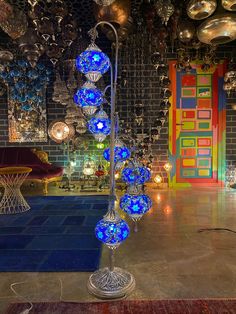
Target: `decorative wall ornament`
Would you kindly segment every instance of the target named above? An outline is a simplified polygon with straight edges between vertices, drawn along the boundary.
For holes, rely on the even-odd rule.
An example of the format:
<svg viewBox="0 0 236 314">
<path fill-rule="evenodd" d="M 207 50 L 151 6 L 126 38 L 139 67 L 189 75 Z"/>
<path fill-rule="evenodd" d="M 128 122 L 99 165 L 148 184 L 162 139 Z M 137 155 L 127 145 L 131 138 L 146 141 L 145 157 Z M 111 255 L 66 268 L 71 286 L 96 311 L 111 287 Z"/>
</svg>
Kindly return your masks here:
<svg viewBox="0 0 236 314">
<path fill-rule="evenodd" d="M 236 91 L 236 64 L 234 62 L 230 62 L 232 63 L 229 63 L 228 70 L 225 74 L 224 79 L 224 83 L 223 88 L 227 93 L 229 97 L 231 93 L 231 92 Z M 235 110 L 234 107 L 233 109 Z"/>
<path fill-rule="evenodd" d="M 40 63 L 39 63 L 33 70 L 27 61 L 23 59 L 8 63 L 6 66 L 1 65 L 0 70 L 0 77 L 8 87 L 8 110 L 9 132 L 9 142 L 47 142 L 47 122 L 45 96 L 46 87 L 49 81 L 50 70 Z"/>
<path fill-rule="evenodd" d="M 63 55 L 63 54 L 71 45 L 77 37 L 77 24 L 72 15 L 68 13 L 68 9 L 64 1 L 60 0 L 49 1 L 41 2 L 32 1 L 30 1 L 31 9 L 28 14 L 30 16 L 40 38 L 40 43 L 43 47 L 46 54 L 49 58 L 54 66 Z"/>
<path fill-rule="evenodd" d="M 217 7 L 217 0 L 190 0 L 187 5 L 187 13 L 190 18 L 196 20 L 201 20 L 206 18 L 212 15 L 216 9 Z"/>
<path fill-rule="evenodd" d="M 23 11 L 21 11 L 15 7 L 13 7 L 13 10 L 11 15 L 9 15 L 7 19 L 1 22 L 0 21 L 0 26 L 4 32 L 6 32 L 12 39 L 16 39 L 20 37 L 25 34 L 26 30 L 27 30 L 28 24 L 26 16 Z"/>
<path fill-rule="evenodd" d="M 158 15 L 161 19 L 163 24 L 167 25 L 168 22 L 170 18 L 174 12 L 174 6 L 171 2 L 171 0 L 158 0 L 155 5 L 156 10 Z"/>
<path fill-rule="evenodd" d="M 31 28 L 28 28 L 25 34 L 18 39 L 18 44 L 20 49 L 22 53 L 26 58 L 29 62 L 32 67 L 35 67 L 40 57 L 45 51 L 44 47 L 41 42 L 41 40 L 37 33 L 35 29 Z"/>
<path fill-rule="evenodd" d="M 0 3 L 0 23 L 4 22 L 5 21 L 9 18 L 13 11 L 13 9 L 11 5 L 5 1 L 3 0 L 1 0 Z"/>
</svg>

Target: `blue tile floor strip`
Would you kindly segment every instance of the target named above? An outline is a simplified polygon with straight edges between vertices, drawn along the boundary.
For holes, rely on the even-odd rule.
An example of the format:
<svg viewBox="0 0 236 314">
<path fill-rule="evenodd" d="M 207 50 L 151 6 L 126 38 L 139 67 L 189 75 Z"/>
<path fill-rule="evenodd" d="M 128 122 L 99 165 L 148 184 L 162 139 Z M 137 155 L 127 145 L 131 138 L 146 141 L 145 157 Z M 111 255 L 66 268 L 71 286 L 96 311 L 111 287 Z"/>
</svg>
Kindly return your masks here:
<svg viewBox="0 0 236 314">
<path fill-rule="evenodd" d="M 27 200 L 31 207 L 29 211 L 23 213 L 11 215 L 0 215 L 0 271 L 5 272 L 69 272 L 73 271 L 88 272 L 98 269 L 101 252 L 101 243 L 95 238 L 94 229 L 97 221 L 101 219 L 106 212 L 108 207 L 108 197 L 104 196 L 50 196 L 46 197 L 28 197 Z"/>
</svg>

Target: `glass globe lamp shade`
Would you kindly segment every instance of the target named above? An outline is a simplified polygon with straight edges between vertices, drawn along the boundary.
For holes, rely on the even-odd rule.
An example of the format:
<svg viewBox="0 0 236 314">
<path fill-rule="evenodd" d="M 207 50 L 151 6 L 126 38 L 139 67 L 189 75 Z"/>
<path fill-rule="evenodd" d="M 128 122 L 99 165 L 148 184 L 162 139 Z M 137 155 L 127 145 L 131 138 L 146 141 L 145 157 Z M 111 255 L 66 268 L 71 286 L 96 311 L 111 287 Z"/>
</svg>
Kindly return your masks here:
<svg viewBox="0 0 236 314">
<path fill-rule="evenodd" d="M 170 172 L 172 168 L 172 164 L 169 162 L 168 162 L 163 165 L 165 166 L 163 166 L 166 172 Z"/>
<path fill-rule="evenodd" d="M 89 130 L 94 136 L 97 141 L 102 142 L 105 140 L 106 136 L 110 134 L 111 126 L 111 122 L 106 113 L 104 110 L 100 110 L 95 116 L 96 117 L 91 118 L 89 122 L 88 123 L 88 128 Z"/>
<path fill-rule="evenodd" d="M 90 176 L 94 174 L 95 170 L 89 162 L 87 163 L 86 163 L 83 169 L 83 174 L 86 176 Z"/>
<path fill-rule="evenodd" d="M 150 170 L 146 167 L 142 166 L 131 166 L 123 169 L 122 174 L 122 179 L 126 184 L 131 185 L 133 184 L 138 185 L 142 185 L 146 182 L 150 180 L 151 176 Z"/>
<path fill-rule="evenodd" d="M 96 147 L 98 148 L 96 149 L 104 149 L 105 146 L 104 143 L 97 143 Z"/>
<path fill-rule="evenodd" d="M 97 223 L 95 230 L 95 234 L 97 238 L 97 239 L 101 241 L 111 249 L 115 249 L 128 237 L 130 232 L 128 224 L 123 220 L 120 218 L 110 219 L 105 216 L 104 218 Z"/>
<path fill-rule="evenodd" d="M 120 202 L 120 208 L 125 212 L 134 220 L 138 220 L 151 208 L 152 204 L 150 197 L 144 194 L 136 195 L 125 194 L 125 195 L 121 197 Z"/>
<path fill-rule="evenodd" d="M 93 83 L 89 82 L 86 82 L 76 93 L 74 96 L 74 100 L 76 104 L 82 107 L 84 113 L 88 115 L 91 115 L 95 113 L 97 109 L 103 102 L 103 96 L 102 92 L 98 89 L 96 87 Z"/>
<path fill-rule="evenodd" d="M 48 133 L 50 138 L 55 142 L 60 144 L 61 143 L 64 141 L 66 141 L 74 136 L 75 132 L 74 126 L 72 125 L 67 125 L 64 121 L 60 120 L 56 120 L 52 122 L 51 122 L 50 126 L 49 124 Z"/>
<path fill-rule="evenodd" d="M 163 181 L 163 179 L 161 175 L 157 174 L 154 178 L 154 182 L 158 185 L 160 185 Z"/>
<path fill-rule="evenodd" d="M 77 57 L 76 61 L 76 65 L 77 69 L 85 75 L 89 81 L 93 82 L 97 82 L 101 77 L 101 76 L 109 70 L 110 65 L 110 61 L 107 55 L 102 52 L 95 44 L 91 44 L 88 48 Z"/>
<path fill-rule="evenodd" d="M 87 129 L 87 123 L 85 119 L 81 117 L 82 118 L 78 118 L 76 121 L 76 132 L 80 133 L 78 134 L 82 134 L 86 133 Z"/>
<path fill-rule="evenodd" d="M 115 163 L 119 163 L 124 161 L 130 158 L 131 154 L 130 150 L 125 146 L 115 146 L 115 154 L 114 159 Z M 105 159 L 105 160 L 110 161 L 110 148 L 108 148 L 104 150 L 103 155 Z"/>
</svg>

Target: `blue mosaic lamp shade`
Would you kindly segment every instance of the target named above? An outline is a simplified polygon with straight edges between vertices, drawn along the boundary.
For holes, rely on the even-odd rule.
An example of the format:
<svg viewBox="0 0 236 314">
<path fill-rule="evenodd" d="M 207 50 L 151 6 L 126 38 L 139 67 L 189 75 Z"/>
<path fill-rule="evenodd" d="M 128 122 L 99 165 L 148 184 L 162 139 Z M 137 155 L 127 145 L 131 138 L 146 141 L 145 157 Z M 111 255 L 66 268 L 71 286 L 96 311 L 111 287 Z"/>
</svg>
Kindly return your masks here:
<svg viewBox="0 0 236 314">
<path fill-rule="evenodd" d="M 120 162 L 122 162 L 130 158 L 131 154 L 130 150 L 125 146 L 119 147 L 121 146 L 115 146 L 115 155 L 114 159 L 115 163 Z M 103 154 L 104 158 L 108 161 L 110 161 L 110 148 L 108 148 L 104 150 Z"/>
<path fill-rule="evenodd" d="M 120 200 L 120 208 L 125 212 L 134 220 L 139 220 L 152 206 L 152 202 L 149 196 L 145 195 L 146 194 L 135 195 L 125 194 Z"/>
<path fill-rule="evenodd" d="M 94 84 L 90 82 L 86 82 L 76 93 L 74 96 L 74 100 L 76 104 L 82 107 L 84 113 L 88 115 L 91 115 L 95 113 L 97 109 L 103 102 L 103 94 Z"/>
<path fill-rule="evenodd" d="M 95 229 L 95 234 L 98 240 L 102 241 L 105 244 L 111 249 L 116 249 L 122 242 L 126 240 L 129 235 L 130 231 L 128 225 L 124 220 L 120 219 L 114 221 L 112 220 L 108 220 L 104 218 L 98 222 Z"/>
<path fill-rule="evenodd" d="M 111 122 L 106 113 L 104 110 L 100 110 L 96 115 L 96 116 L 90 119 L 88 123 L 88 128 L 89 130 L 94 136 L 97 141 L 102 142 L 105 140 L 106 136 L 110 134 L 111 128 Z"/>
<path fill-rule="evenodd" d="M 110 61 L 107 55 L 102 52 L 95 44 L 91 44 L 88 48 L 77 57 L 76 61 L 76 65 L 77 69 L 85 75 L 89 81 L 93 82 L 97 82 L 101 77 L 101 76 L 109 70 L 110 66 Z"/>
<path fill-rule="evenodd" d="M 150 170 L 146 167 L 142 166 L 143 167 L 139 167 L 140 173 L 140 177 L 138 179 L 137 184 L 143 184 L 151 179 L 151 174 Z"/>
<path fill-rule="evenodd" d="M 151 174 L 149 170 L 145 167 L 141 166 L 137 167 L 127 167 L 123 169 L 122 174 L 122 179 L 126 184 L 131 185 L 141 185 L 150 180 L 151 176 Z"/>
</svg>

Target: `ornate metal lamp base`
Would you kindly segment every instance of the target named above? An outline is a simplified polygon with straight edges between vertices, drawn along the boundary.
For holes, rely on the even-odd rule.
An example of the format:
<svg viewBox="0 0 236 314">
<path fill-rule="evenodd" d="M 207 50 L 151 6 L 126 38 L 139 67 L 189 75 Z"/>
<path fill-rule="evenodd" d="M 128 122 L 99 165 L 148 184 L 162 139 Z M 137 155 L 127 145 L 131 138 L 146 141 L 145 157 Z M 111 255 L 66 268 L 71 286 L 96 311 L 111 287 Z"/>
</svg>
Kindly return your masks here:
<svg viewBox="0 0 236 314">
<path fill-rule="evenodd" d="M 89 278 L 87 285 L 89 292 L 99 298 L 104 299 L 113 299 L 125 297 L 133 291 L 135 287 L 135 280 L 132 274 L 120 268 L 116 267 L 112 271 L 107 267 L 100 269 L 92 274 Z"/>
</svg>

